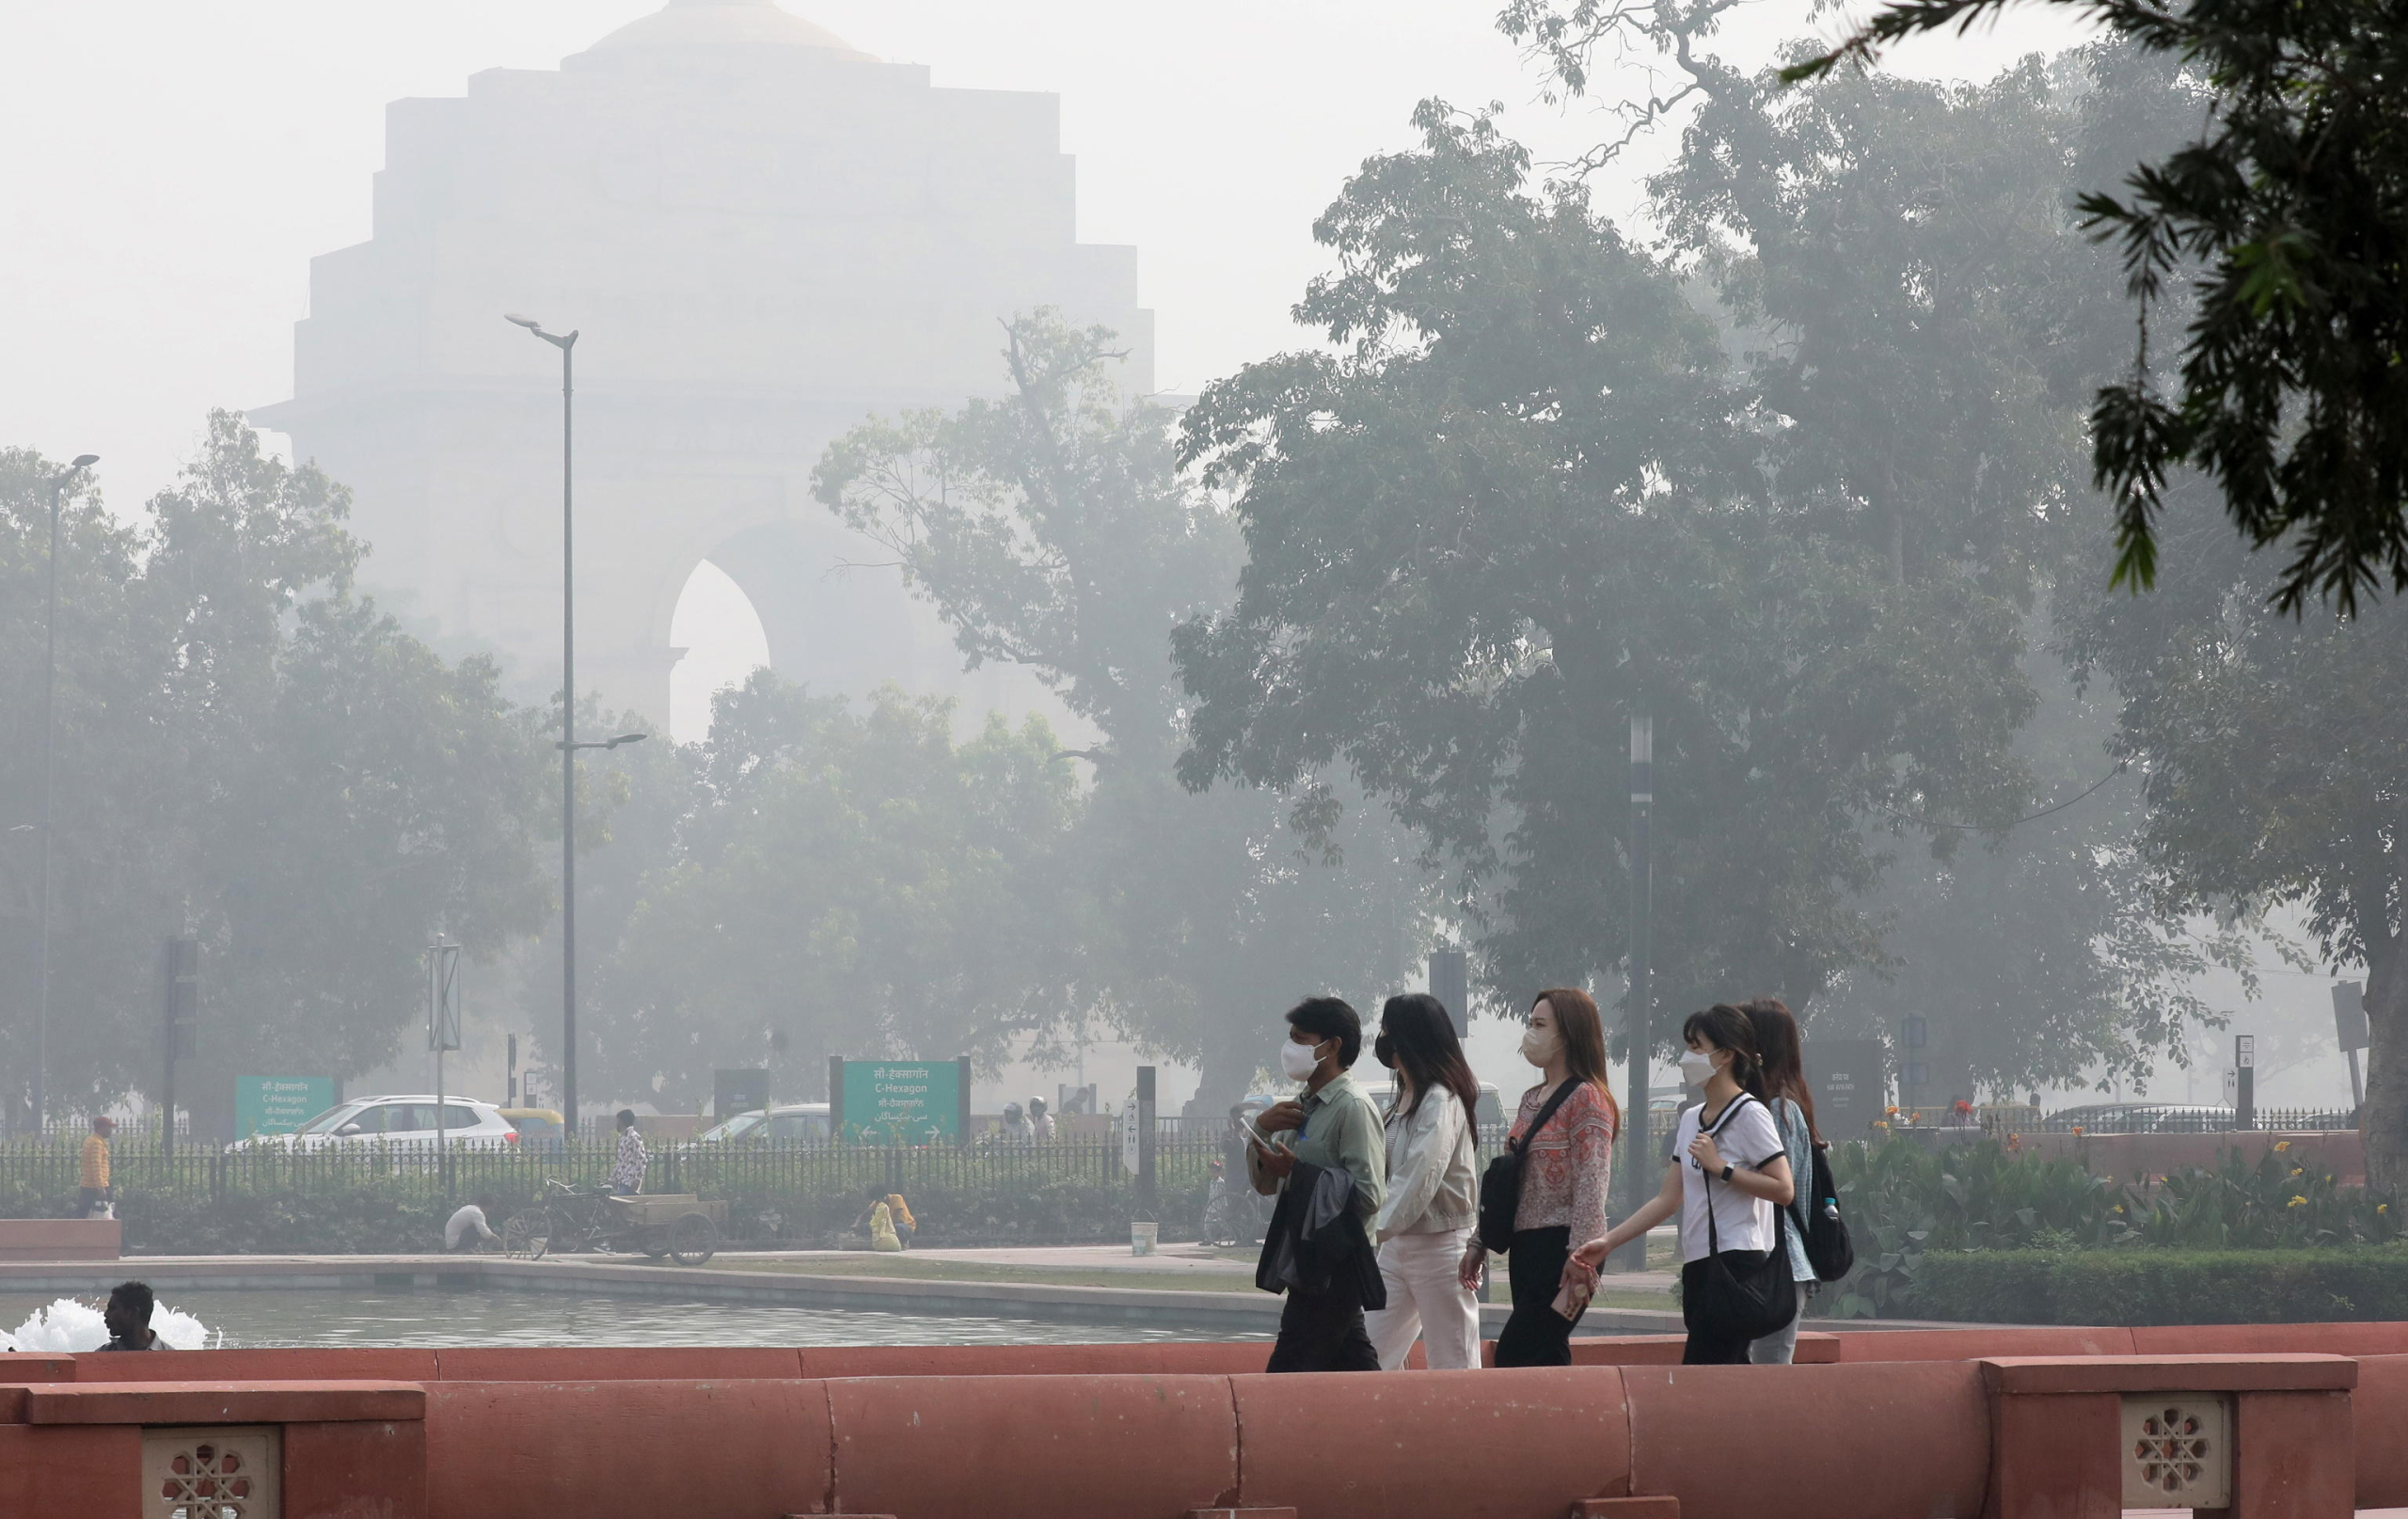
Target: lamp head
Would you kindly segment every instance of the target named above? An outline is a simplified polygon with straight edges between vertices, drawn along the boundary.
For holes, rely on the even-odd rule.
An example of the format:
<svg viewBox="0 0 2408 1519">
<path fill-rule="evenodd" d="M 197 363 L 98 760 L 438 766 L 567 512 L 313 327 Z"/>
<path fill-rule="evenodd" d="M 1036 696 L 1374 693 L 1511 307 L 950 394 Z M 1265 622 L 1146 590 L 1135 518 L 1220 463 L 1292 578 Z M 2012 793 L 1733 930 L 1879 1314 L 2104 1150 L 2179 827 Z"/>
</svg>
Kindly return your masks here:
<svg viewBox="0 0 2408 1519">
<path fill-rule="evenodd" d="M 506 321 L 532 331 L 541 332 L 541 324 L 537 320 L 516 313 L 503 313 Z"/>
<path fill-rule="evenodd" d="M 636 732 L 616 736 L 610 739 L 606 747 L 612 749 L 625 745 L 642 741 L 650 736 L 642 732 Z"/>
<path fill-rule="evenodd" d="M 79 469 L 87 467 L 98 462 L 99 455 L 87 453 L 76 456 L 71 462 L 71 467 Z"/>
</svg>

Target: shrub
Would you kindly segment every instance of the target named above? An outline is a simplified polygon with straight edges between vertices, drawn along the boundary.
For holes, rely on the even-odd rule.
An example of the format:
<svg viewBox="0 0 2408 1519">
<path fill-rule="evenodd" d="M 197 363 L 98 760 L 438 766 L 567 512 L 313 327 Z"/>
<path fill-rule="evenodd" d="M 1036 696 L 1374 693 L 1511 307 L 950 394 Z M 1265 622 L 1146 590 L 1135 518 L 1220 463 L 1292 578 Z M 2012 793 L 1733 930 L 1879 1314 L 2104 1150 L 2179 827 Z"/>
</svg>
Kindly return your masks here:
<svg viewBox="0 0 2408 1519">
<path fill-rule="evenodd" d="M 1894 1305 L 1908 1316 L 1966 1321 L 2109 1325 L 2382 1321 L 2408 1319 L 2408 1250 L 2394 1244 L 2296 1249 L 2205 1251 L 2160 1248 L 2054 1251 L 1984 1251 L 1925 1254 L 1910 1290 Z"/>
</svg>

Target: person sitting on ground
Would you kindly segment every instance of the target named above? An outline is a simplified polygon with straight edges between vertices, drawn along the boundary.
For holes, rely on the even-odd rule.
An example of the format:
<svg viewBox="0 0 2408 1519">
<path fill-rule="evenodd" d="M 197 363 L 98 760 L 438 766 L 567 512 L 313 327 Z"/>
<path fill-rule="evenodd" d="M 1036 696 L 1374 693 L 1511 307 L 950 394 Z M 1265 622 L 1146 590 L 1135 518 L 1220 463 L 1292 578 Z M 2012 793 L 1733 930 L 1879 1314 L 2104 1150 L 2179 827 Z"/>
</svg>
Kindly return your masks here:
<svg viewBox="0 0 2408 1519">
<path fill-rule="evenodd" d="M 1006 1104 L 1003 1114 L 1002 1137 L 1006 1143 L 1033 1143 L 1037 1137 L 1034 1126 L 1024 1115 L 1019 1103 L 1011 1102 Z"/>
<path fill-rule="evenodd" d="M 444 1242 L 447 1253 L 474 1253 L 487 1242 L 499 1243 L 501 1238 L 489 1226 L 488 1212 L 492 1206 L 490 1197 L 482 1197 L 462 1206 L 451 1215 L 444 1227 Z"/>
<path fill-rule="evenodd" d="M 867 1216 L 871 1250 L 880 1252 L 898 1252 L 905 1248 L 895 1227 L 893 1211 L 884 1194 L 874 1192 Z"/>
<path fill-rule="evenodd" d="M 111 1182 L 111 1137 L 115 1127 L 114 1120 L 104 1115 L 91 1119 L 90 1132 L 83 1142 L 79 1170 L 79 1218 L 113 1217 L 113 1192 Z"/>
<path fill-rule="evenodd" d="M 1054 1119 L 1048 1110 L 1045 1100 L 1041 1096 L 1033 1096 L 1029 1101 L 1028 1108 L 1034 1139 L 1038 1142 L 1049 1142 L 1055 1137 L 1056 1128 Z"/>
<path fill-rule="evenodd" d="M 916 1223 L 901 1194 L 888 1194 L 884 1200 L 901 1249 L 909 1249 L 916 1230 Z"/>
<path fill-rule="evenodd" d="M 619 1137 L 615 1162 L 608 1177 L 608 1191 L 616 1195 L 633 1195 L 641 1193 L 648 1164 L 648 1155 L 637 1124 L 637 1116 L 631 1109 L 621 1109 L 615 1116 Z"/>
<path fill-rule="evenodd" d="M 155 1303 L 153 1292 L 146 1283 L 127 1280 L 113 1290 L 103 1310 L 103 1320 L 111 1338 L 98 1349 L 108 1352 L 164 1350 L 173 1349 L 150 1328 Z"/>
</svg>

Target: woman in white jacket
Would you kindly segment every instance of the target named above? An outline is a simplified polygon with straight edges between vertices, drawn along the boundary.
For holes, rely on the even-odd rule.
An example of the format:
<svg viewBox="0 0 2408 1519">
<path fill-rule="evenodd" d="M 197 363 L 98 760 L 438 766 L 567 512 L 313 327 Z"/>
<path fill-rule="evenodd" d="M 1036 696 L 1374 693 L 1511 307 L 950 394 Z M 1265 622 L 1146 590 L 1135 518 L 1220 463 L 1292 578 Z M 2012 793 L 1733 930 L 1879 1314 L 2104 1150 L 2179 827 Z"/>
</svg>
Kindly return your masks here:
<svg viewBox="0 0 2408 1519">
<path fill-rule="evenodd" d="M 1402 1369 L 1418 1334 L 1424 1341 L 1430 1369 L 1475 1369 L 1481 1364 L 1478 1302 L 1460 1279 L 1459 1266 L 1476 1225 L 1477 1198 L 1475 1109 L 1479 1091 L 1446 1009 L 1434 996 L 1410 994 L 1386 999 L 1373 1054 L 1396 1075 L 1395 1096 L 1386 1118 L 1387 1194 L 1374 1226 L 1388 1306 L 1366 1314 L 1366 1326 L 1384 1370 Z"/>
</svg>

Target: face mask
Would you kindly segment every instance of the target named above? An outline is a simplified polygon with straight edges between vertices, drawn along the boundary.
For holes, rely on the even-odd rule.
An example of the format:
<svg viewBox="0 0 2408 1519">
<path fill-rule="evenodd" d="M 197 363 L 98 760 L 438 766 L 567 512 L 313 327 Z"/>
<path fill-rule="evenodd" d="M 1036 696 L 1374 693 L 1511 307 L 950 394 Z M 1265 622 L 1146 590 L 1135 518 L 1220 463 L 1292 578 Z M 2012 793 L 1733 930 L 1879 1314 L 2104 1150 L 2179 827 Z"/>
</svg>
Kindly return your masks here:
<svg viewBox="0 0 2408 1519">
<path fill-rule="evenodd" d="M 1392 1047 L 1389 1036 L 1383 1033 L 1375 1037 L 1373 1052 L 1375 1059 L 1381 1066 L 1392 1069 L 1397 1066 L 1392 1054 Z"/>
<path fill-rule="evenodd" d="M 1559 1036 L 1553 1031 L 1532 1027 L 1526 1030 L 1520 1044 L 1520 1051 L 1526 1061 L 1536 1067 L 1544 1067 L 1557 1053 L 1560 1043 Z"/>
<path fill-rule="evenodd" d="M 1711 1077 L 1715 1068 L 1713 1062 L 1707 1054 L 1692 1050 L 1684 1052 L 1679 1061 L 1679 1067 L 1686 1084 L 1695 1086 L 1703 1086 Z"/>
<path fill-rule="evenodd" d="M 1293 1081 L 1305 1081 L 1318 1068 L 1320 1045 L 1306 1046 L 1291 1039 L 1283 1042 L 1280 1048 L 1281 1069 L 1287 1078 Z"/>
</svg>

